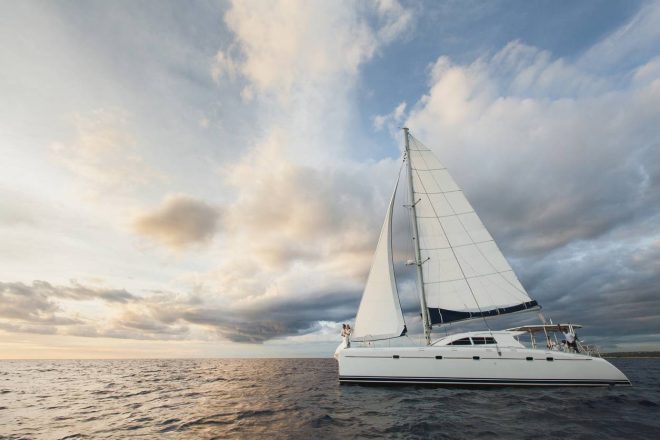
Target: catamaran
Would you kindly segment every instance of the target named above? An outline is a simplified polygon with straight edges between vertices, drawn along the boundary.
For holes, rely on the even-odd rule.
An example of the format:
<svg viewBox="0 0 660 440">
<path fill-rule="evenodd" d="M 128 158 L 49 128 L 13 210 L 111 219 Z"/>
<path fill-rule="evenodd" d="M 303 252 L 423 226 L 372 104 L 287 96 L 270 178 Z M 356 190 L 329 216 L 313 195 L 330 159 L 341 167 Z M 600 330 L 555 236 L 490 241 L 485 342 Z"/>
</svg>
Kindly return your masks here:
<svg viewBox="0 0 660 440">
<path fill-rule="evenodd" d="M 415 265 L 425 344 L 417 346 L 392 346 L 392 340 L 406 336 L 407 329 L 395 281 L 392 244 L 392 221 L 399 178 L 390 200 L 352 332 L 344 331 L 344 340 L 334 353 L 338 361 L 340 383 L 405 383 L 451 385 L 594 386 L 631 385 L 627 377 L 590 347 L 582 344 L 574 337 L 578 324 L 548 324 L 540 311 L 540 305 L 530 297 L 458 185 L 432 151 L 415 138 L 404 128 L 405 150 L 403 159 L 407 173 L 409 210 L 414 257 L 408 264 Z M 488 319 L 525 311 L 537 311 L 542 323 L 496 331 L 489 328 Z M 486 330 L 448 334 L 434 341 L 431 330 L 458 322 L 478 319 L 484 322 Z M 556 335 L 566 338 L 560 342 Z"/>
</svg>

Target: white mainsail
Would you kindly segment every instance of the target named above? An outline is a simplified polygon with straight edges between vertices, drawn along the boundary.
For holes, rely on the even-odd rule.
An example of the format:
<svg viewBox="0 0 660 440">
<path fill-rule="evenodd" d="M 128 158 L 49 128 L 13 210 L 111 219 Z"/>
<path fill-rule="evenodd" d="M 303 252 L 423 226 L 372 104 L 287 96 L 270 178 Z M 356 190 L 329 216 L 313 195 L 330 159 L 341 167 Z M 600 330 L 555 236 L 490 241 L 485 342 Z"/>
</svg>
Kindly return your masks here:
<svg viewBox="0 0 660 440">
<path fill-rule="evenodd" d="M 444 323 L 477 317 L 498 315 L 536 307 L 537 303 L 531 299 L 459 187 L 446 169 L 428 148 L 410 136 L 410 158 L 423 278 L 424 290 L 431 323 Z"/>
<path fill-rule="evenodd" d="M 383 224 L 368 278 L 362 297 L 356 318 L 353 333 L 351 339 L 356 341 L 385 339 L 400 336 L 404 333 L 405 325 L 397 291 L 393 268 L 392 253 L 392 229 L 391 225 L 396 187 L 390 201 L 385 220 Z"/>
</svg>

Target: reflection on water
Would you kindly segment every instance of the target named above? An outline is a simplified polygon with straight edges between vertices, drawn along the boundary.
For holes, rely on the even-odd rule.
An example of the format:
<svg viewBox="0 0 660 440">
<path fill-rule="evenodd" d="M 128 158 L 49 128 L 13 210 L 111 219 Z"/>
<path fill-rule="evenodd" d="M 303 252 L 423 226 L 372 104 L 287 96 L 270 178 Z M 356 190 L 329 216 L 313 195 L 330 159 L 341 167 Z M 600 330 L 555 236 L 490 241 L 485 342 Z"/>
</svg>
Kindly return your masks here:
<svg viewBox="0 0 660 440">
<path fill-rule="evenodd" d="M 660 360 L 631 359 L 613 361 L 633 382 L 633 388 L 500 388 L 486 389 L 406 387 L 338 386 L 335 360 L 331 359 L 221 359 L 214 360 L 0 361 L 0 437 L 57 438 L 81 436 L 122 438 L 127 436 L 176 437 L 304 437 L 313 438 L 364 437 L 419 438 L 494 437 L 509 438 L 592 437 L 597 433 L 603 438 L 625 436 L 654 437 L 660 427 L 658 408 L 660 401 Z"/>
</svg>

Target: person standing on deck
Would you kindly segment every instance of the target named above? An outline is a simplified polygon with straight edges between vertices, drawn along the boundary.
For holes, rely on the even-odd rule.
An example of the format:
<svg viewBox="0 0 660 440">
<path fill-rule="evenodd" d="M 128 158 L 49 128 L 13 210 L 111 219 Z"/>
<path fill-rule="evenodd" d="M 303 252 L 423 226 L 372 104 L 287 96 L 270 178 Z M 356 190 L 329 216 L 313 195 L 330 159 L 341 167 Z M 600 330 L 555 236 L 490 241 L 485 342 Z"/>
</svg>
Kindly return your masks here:
<svg viewBox="0 0 660 440">
<path fill-rule="evenodd" d="M 577 347 L 576 338 L 575 334 L 570 330 L 568 331 L 569 332 L 563 333 L 569 350 L 573 351 L 576 353 L 580 352 L 579 351 Z"/>
</svg>

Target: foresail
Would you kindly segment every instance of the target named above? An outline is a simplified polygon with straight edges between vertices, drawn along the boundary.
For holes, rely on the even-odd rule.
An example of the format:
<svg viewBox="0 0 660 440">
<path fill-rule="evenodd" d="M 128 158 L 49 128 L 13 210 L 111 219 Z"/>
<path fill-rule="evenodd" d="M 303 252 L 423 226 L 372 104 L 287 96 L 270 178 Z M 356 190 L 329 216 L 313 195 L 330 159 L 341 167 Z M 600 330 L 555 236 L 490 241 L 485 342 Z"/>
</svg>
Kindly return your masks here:
<svg viewBox="0 0 660 440">
<path fill-rule="evenodd" d="M 429 149 L 411 136 L 410 141 L 410 158 L 413 176 L 413 190 L 415 198 L 424 288 L 431 324 L 445 323 L 478 317 L 485 317 L 514 312 L 536 307 L 537 303 L 531 299 L 463 193 L 446 169 Z"/>
<path fill-rule="evenodd" d="M 363 294 L 356 318 L 351 340 L 376 340 L 397 337 L 405 333 L 405 326 L 396 286 L 393 267 L 392 254 L 392 230 L 391 225 L 396 188 L 395 187 L 381 231 L 368 278 Z"/>
</svg>

